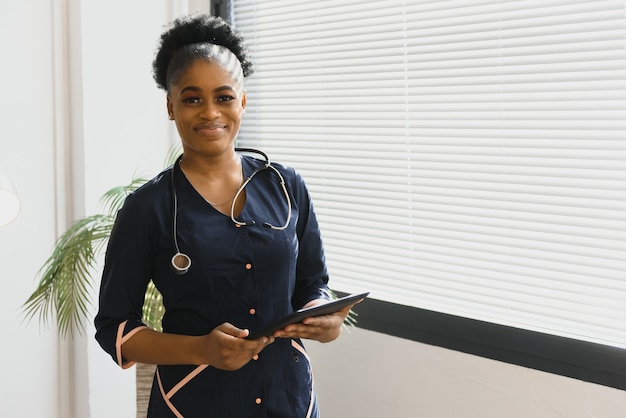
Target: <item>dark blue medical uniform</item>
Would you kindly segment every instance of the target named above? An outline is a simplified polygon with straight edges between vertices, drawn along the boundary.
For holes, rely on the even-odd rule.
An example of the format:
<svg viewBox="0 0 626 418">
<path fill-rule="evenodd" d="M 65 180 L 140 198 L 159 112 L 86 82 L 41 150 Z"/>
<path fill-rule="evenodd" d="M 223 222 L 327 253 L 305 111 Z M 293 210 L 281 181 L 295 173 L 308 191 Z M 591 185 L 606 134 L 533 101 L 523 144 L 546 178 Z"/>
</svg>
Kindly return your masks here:
<svg viewBox="0 0 626 418">
<path fill-rule="evenodd" d="M 151 278 L 162 294 L 166 311 L 163 321 L 164 332 L 191 335 L 204 335 L 225 322 L 253 331 L 301 307 L 311 300 L 326 297 L 328 277 L 319 227 L 305 182 L 293 169 L 274 164 L 284 177 L 291 198 L 292 218 L 287 230 L 279 231 L 263 227 L 264 222 L 282 226 L 287 216 L 287 203 L 276 175 L 269 170 L 260 171 L 246 187 L 246 204 L 238 219 L 256 221 L 255 225 L 238 227 L 228 217 L 216 210 L 199 195 L 179 169 L 175 176 L 178 204 L 178 241 L 181 252 L 189 255 L 193 263 L 185 275 L 175 275 L 170 268 L 170 261 L 175 252 L 172 235 L 171 167 L 128 196 L 118 215 L 109 241 L 100 291 L 99 310 L 95 320 L 97 340 L 121 367 L 131 367 L 131 363 L 121 357 L 121 344 L 142 327 L 142 305 L 147 284 Z M 273 417 L 319 417 L 309 359 L 300 340 L 278 339 L 239 371 L 226 371 L 207 366 L 158 366 L 151 395 L 148 417 Z M 264 162 L 242 155 L 244 173 L 247 177 Z"/>
</svg>

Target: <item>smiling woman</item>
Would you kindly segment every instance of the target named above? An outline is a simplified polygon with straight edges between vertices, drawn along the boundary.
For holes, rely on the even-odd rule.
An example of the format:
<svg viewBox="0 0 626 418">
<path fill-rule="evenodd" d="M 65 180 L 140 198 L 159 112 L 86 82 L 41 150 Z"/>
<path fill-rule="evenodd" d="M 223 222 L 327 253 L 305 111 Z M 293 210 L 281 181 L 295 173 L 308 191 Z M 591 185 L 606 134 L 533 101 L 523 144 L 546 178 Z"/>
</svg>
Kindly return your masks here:
<svg viewBox="0 0 626 418">
<path fill-rule="evenodd" d="M 253 340 L 246 337 L 296 310 L 325 303 L 329 300 L 328 276 L 319 226 L 305 182 L 295 170 L 269 161 L 265 154 L 257 150 L 242 150 L 261 154 L 265 161 L 238 153 L 235 145 L 246 103 L 243 79 L 253 71 L 240 36 L 221 19 L 202 14 L 177 19 L 164 34 L 153 66 L 157 85 L 166 91 L 168 117 L 175 122 L 184 152 L 173 165 L 128 196 L 115 221 L 108 245 L 100 293 L 99 310 L 95 320 L 97 341 L 120 367 L 127 368 L 138 362 L 157 365 L 147 417 L 165 416 L 190 417 L 220 416 L 225 417 L 260 416 L 319 417 L 311 369 L 302 339 L 330 342 L 338 337 L 351 305 L 329 314 L 309 318 Z M 163 332 L 156 332 L 140 322 L 145 290 L 150 278 L 163 296 L 165 312 L 162 322 Z"/>
</svg>

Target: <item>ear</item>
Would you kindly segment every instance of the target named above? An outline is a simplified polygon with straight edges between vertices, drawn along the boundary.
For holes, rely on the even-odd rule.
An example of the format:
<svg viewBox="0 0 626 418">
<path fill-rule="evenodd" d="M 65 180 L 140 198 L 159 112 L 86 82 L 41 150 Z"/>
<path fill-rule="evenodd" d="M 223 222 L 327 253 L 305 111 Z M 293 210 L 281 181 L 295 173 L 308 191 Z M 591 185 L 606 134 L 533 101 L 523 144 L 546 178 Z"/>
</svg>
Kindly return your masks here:
<svg viewBox="0 0 626 418">
<path fill-rule="evenodd" d="M 243 111 L 244 114 L 245 112 L 245 111 L 247 100 L 247 96 L 245 92 L 245 90 L 242 95 L 241 104 Z"/>
<path fill-rule="evenodd" d="M 170 120 L 174 120 L 173 104 L 172 103 L 168 94 L 166 103 L 167 107 L 167 110 L 168 116 Z"/>
</svg>

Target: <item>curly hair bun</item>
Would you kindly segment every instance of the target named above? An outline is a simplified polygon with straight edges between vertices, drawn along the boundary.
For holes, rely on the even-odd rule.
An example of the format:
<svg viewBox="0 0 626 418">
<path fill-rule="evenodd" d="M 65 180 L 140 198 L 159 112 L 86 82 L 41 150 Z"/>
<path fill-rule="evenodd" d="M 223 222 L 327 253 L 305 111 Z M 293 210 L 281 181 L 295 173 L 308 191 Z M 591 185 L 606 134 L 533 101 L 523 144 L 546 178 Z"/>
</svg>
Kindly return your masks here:
<svg viewBox="0 0 626 418">
<path fill-rule="evenodd" d="M 234 30 L 232 26 L 222 18 L 213 16 L 207 13 L 198 13 L 175 19 L 161 35 L 155 58 L 153 62 L 153 76 L 158 86 L 164 90 L 168 90 L 168 68 L 175 54 L 184 47 L 195 44 L 208 43 L 223 46 L 232 52 L 240 62 L 244 77 L 247 77 L 253 73 L 253 66 L 244 43 L 243 36 Z"/>
</svg>

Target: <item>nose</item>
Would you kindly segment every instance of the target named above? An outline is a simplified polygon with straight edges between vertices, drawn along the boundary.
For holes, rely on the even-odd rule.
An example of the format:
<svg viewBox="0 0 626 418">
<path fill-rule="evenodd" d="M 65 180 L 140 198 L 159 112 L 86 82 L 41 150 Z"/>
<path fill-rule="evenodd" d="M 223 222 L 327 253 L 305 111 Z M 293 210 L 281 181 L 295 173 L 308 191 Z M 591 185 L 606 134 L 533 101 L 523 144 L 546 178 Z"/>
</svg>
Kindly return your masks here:
<svg viewBox="0 0 626 418">
<path fill-rule="evenodd" d="M 216 103 L 210 101 L 206 101 L 200 108 L 199 117 L 209 120 L 219 118 L 220 114 L 220 110 Z"/>
</svg>

